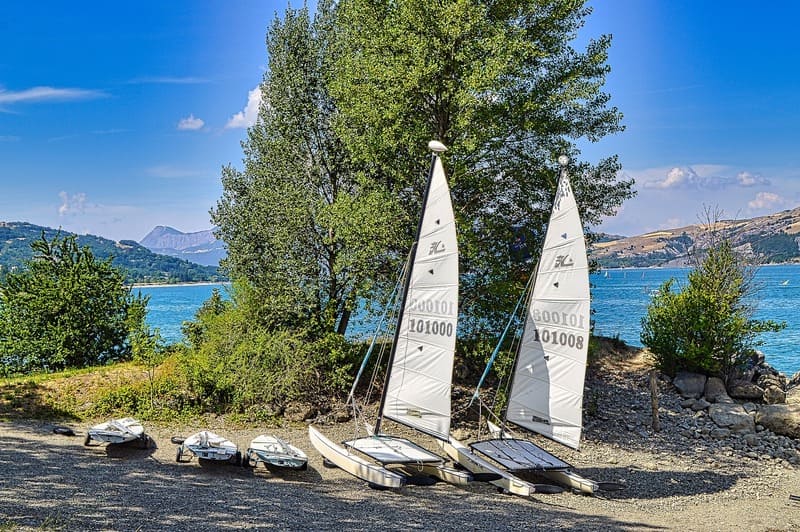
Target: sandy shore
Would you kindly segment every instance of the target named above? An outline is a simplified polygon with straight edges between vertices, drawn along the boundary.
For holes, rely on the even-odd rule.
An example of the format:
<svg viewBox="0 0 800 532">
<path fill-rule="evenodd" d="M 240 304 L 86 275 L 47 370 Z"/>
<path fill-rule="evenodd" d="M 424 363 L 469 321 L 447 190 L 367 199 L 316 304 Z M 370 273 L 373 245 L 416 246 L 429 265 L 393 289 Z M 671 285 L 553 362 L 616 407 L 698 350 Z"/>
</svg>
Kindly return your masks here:
<svg viewBox="0 0 800 532">
<path fill-rule="evenodd" d="M 60 529 L 65 530 L 207 530 L 230 529 L 369 530 L 383 527 L 443 530 L 567 529 L 572 530 L 800 530 L 800 504 L 789 501 L 789 493 L 800 493 L 800 471 L 796 467 L 741 461 L 734 457 L 680 456 L 648 449 L 647 441 L 628 446 L 589 440 L 582 451 L 567 456 L 580 471 L 594 479 L 624 481 L 626 489 L 593 497 L 567 493 L 526 498 L 499 493 L 492 485 L 478 483 L 466 489 L 442 484 L 428 487 L 410 486 L 397 491 L 376 491 L 340 470 L 326 468 L 308 441 L 306 426 L 270 430 L 214 428 L 243 447 L 260 432 L 276 433 L 306 450 L 310 458 L 308 471 L 272 476 L 262 465 L 254 470 L 219 464 L 176 463 L 172 435 L 186 435 L 203 427 L 145 426 L 158 445 L 156 449 L 142 450 L 124 445 L 83 447 L 83 436 L 88 425 L 69 425 L 80 434 L 72 437 L 52 434 L 53 424 L 38 422 L 0 422 L 0 530 Z M 351 423 L 322 426 L 327 435 L 345 439 L 352 431 Z"/>
</svg>

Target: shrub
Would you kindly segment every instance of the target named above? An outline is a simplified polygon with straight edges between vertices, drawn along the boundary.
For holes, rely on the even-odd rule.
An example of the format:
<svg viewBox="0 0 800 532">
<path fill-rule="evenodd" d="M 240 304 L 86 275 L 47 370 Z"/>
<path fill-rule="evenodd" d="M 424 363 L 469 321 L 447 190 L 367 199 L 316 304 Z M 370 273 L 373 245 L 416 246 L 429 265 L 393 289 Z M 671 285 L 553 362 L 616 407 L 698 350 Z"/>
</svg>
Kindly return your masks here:
<svg viewBox="0 0 800 532">
<path fill-rule="evenodd" d="M 767 320 L 757 320 L 753 318 L 755 310 L 751 303 L 756 290 L 752 282 L 754 270 L 744 259 L 737 254 L 728 240 L 724 239 L 709 246 L 702 258 L 688 276 L 688 283 L 681 292 L 673 292 L 674 280 L 667 281 L 653 299 L 642 322 L 641 341 L 653 352 L 658 367 L 670 376 L 681 370 L 695 371 L 719 376 L 728 381 L 737 373 L 756 346 L 762 343 L 759 333 L 780 331 L 786 325 Z"/>
</svg>

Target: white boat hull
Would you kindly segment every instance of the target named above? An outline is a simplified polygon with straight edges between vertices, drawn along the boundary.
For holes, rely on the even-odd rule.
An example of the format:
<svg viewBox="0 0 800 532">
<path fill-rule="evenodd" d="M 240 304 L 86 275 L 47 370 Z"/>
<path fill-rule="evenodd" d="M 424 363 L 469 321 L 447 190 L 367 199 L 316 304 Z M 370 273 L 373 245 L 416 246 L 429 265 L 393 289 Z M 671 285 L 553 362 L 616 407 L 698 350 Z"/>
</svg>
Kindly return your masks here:
<svg viewBox="0 0 800 532">
<path fill-rule="evenodd" d="M 93 426 L 87 431 L 87 435 L 84 444 L 89 445 L 91 440 L 100 442 L 117 444 L 135 441 L 146 441 L 146 438 L 143 426 L 136 420 L 132 418 L 118 418 Z"/>
<path fill-rule="evenodd" d="M 182 461 L 183 454 L 188 451 L 200 459 L 222 461 L 226 460 L 231 461 L 237 461 L 240 455 L 236 444 L 210 431 L 201 431 L 185 439 L 178 449 L 178 453 L 176 457 L 176 461 Z"/>
<path fill-rule="evenodd" d="M 260 435 L 252 441 L 249 447 L 244 454 L 243 459 L 248 466 L 251 461 L 257 463 L 262 462 L 268 468 L 274 468 L 296 470 L 306 470 L 308 458 L 305 453 L 300 449 L 272 435 Z"/>
<path fill-rule="evenodd" d="M 313 446 L 325 459 L 352 475 L 367 482 L 371 485 L 383 488 L 401 488 L 405 483 L 405 477 L 400 474 L 390 471 L 384 467 L 367 461 L 349 451 L 343 447 L 334 443 L 314 428 L 309 425 L 309 437 Z"/>
<path fill-rule="evenodd" d="M 536 493 L 536 486 L 533 484 L 519 478 L 505 470 L 502 469 L 472 452 L 471 449 L 456 439 L 451 437 L 448 442 L 441 442 L 440 445 L 448 456 L 473 474 L 483 474 L 496 475 L 500 478 L 491 481 L 491 483 L 507 492 L 522 496 L 530 496 Z"/>
<path fill-rule="evenodd" d="M 593 480 L 583 477 L 568 467 L 556 469 L 547 469 L 537 470 L 536 473 L 565 487 L 586 494 L 593 494 L 599 490 L 599 484 Z M 502 431 L 500 427 L 490 422 L 487 422 L 490 433 L 494 438 L 507 438 L 511 441 L 515 441 L 510 433 Z M 543 448 L 540 452 L 550 455 Z M 553 459 L 559 461 L 555 456 L 549 455 Z M 538 447 L 529 442 L 531 446 Z"/>
</svg>

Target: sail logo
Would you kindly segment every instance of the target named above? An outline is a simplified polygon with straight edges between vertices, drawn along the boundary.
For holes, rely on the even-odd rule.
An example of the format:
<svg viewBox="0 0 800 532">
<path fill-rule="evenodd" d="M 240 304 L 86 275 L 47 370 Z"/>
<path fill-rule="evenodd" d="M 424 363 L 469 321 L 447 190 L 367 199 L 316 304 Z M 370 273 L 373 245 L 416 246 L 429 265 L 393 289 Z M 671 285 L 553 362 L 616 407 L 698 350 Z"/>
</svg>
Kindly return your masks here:
<svg viewBox="0 0 800 532">
<path fill-rule="evenodd" d="M 444 242 L 440 241 L 433 241 L 430 246 L 428 255 L 433 255 L 441 253 L 447 250 L 446 249 Z"/>
<path fill-rule="evenodd" d="M 565 268 L 574 266 L 574 260 L 570 259 L 569 255 L 558 255 L 554 264 L 554 268 Z"/>
</svg>

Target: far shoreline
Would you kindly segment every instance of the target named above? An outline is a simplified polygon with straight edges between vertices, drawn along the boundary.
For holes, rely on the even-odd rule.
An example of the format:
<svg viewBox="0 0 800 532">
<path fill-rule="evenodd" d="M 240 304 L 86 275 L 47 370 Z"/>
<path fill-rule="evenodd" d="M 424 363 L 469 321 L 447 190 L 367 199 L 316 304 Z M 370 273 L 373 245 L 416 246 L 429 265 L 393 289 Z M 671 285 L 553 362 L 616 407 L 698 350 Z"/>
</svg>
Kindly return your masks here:
<svg viewBox="0 0 800 532">
<path fill-rule="evenodd" d="M 165 283 L 137 283 L 124 285 L 132 288 L 149 288 L 172 287 L 202 286 L 217 285 L 230 285 L 231 281 L 199 281 L 195 282 Z"/>
</svg>

